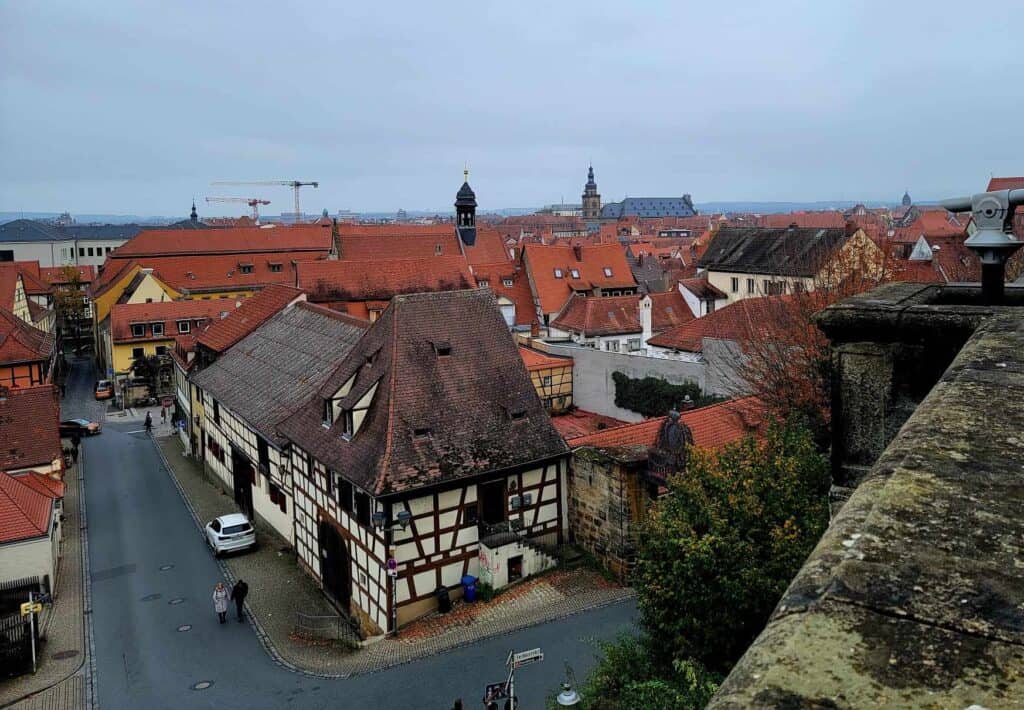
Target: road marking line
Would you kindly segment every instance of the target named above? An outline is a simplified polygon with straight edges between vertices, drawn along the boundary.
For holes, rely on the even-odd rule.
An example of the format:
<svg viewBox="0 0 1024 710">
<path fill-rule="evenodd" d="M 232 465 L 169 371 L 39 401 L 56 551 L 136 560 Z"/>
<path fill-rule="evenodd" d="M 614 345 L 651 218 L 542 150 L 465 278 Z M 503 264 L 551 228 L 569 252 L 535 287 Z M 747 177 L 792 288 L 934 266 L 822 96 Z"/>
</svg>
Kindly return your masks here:
<svg viewBox="0 0 1024 710">
<path fill-rule="evenodd" d="M 143 433 L 147 430 L 144 429 L 142 430 L 136 430 L 125 432 L 129 434 L 139 433 Z"/>
</svg>

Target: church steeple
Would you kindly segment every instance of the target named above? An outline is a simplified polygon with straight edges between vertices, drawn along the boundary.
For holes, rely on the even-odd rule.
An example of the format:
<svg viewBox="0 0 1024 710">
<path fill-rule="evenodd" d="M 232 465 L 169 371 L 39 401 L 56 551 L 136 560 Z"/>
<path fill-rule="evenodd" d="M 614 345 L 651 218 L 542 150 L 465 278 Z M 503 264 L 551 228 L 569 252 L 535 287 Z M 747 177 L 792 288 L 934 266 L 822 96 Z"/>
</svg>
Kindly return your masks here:
<svg viewBox="0 0 1024 710">
<path fill-rule="evenodd" d="M 475 215 L 477 204 L 474 192 L 468 182 L 468 169 L 464 169 L 464 182 L 457 194 L 455 203 L 456 213 L 456 228 L 461 241 L 467 246 L 472 246 L 475 242 L 476 236 Z"/>
<path fill-rule="evenodd" d="M 194 224 L 198 222 L 198 215 L 196 205 L 194 199 L 193 199 L 190 217 L 190 221 Z"/>
<path fill-rule="evenodd" d="M 588 177 L 582 197 L 582 215 L 585 220 L 596 220 L 600 218 L 601 206 L 600 194 L 598 193 L 592 165 L 588 168 Z"/>
<path fill-rule="evenodd" d="M 908 191 L 906 191 L 902 198 L 902 206 L 908 207 L 912 205 L 912 200 L 910 196 Z"/>
</svg>

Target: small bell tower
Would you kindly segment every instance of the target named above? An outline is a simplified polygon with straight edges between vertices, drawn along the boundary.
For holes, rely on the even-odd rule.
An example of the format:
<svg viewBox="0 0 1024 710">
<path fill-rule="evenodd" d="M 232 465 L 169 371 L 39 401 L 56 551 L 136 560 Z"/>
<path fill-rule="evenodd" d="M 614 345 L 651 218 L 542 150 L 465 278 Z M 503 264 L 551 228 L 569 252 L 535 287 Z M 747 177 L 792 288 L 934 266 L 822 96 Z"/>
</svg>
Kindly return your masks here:
<svg viewBox="0 0 1024 710">
<path fill-rule="evenodd" d="M 455 203 L 456 213 L 456 228 L 461 242 L 466 246 L 472 246 L 475 242 L 476 236 L 475 215 L 477 204 L 474 192 L 468 182 L 468 169 L 464 169 L 464 182 L 457 194 Z"/>
</svg>

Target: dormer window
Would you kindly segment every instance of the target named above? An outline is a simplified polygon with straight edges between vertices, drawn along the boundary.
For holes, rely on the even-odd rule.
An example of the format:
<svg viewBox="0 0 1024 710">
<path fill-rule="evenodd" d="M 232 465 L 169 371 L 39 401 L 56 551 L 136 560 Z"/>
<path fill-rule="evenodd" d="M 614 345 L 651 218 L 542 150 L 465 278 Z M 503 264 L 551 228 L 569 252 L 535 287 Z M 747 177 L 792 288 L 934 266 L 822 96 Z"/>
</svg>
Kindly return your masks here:
<svg viewBox="0 0 1024 710">
<path fill-rule="evenodd" d="M 352 410 L 346 410 L 342 412 L 343 430 L 343 435 L 346 439 L 350 439 L 355 434 L 355 428 L 353 412 Z"/>
<path fill-rule="evenodd" d="M 554 271 L 554 277 L 558 279 L 564 278 L 563 277 L 563 270 L 559 268 L 555 268 Z"/>
<path fill-rule="evenodd" d="M 451 347 L 450 343 L 446 341 L 439 342 L 433 343 L 433 345 L 436 355 L 440 357 L 445 357 L 450 356 L 451 352 Z"/>
<path fill-rule="evenodd" d="M 239 274 L 253 274 L 253 264 L 249 263 L 240 263 L 238 267 Z"/>
<path fill-rule="evenodd" d="M 603 272 L 606 278 L 607 277 L 612 277 L 613 273 L 612 268 L 610 267 L 604 267 Z"/>
<path fill-rule="evenodd" d="M 511 279 L 503 279 L 502 283 L 504 287 L 509 288 L 513 287 L 513 280 Z"/>
<path fill-rule="evenodd" d="M 329 428 L 333 422 L 333 402 L 329 399 L 325 399 L 323 405 L 323 416 L 322 425 Z"/>
<path fill-rule="evenodd" d="M 435 249 L 434 251 L 435 255 L 442 255 L 443 251 L 443 247 L 442 244 L 437 244 L 435 245 Z"/>
<path fill-rule="evenodd" d="M 282 272 L 283 268 L 283 264 L 281 263 L 268 262 L 269 271 L 273 273 L 278 273 Z"/>
<path fill-rule="evenodd" d="M 160 323 L 152 323 L 152 332 L 154 336 L 162 336 L 164 333 L 164 325 L 161 321 Z"/>
<path fill-rule="evenodd" d="M 145 336 L 145 324 L 134 324 L 131 326 L 132 336 L 137 338 Z"/>
<path fill-rule="evenodd" d="M 525 418 L 525 410 L 521 409 L 517 409 L 510 412 L 510 418 L 514 421 L 521 420 Z"/>
<path fill-rule="evenodd" d="M 489 280 L 485 279 L 479 279 L 478 282 L 478 287 L 484 288 L 489 287 Z"/>
<path fill-rule="evenodd" d="M 421 440 L 428 439 L 431 434 L 431 429 L 427 427 L 421 427 L 413 429 L 413 436 L 414 440 Z"/>
<path fill-rule="evenodd" d="M 570 269 L 570 274 L 573 279 L 579 279 L 580 277 L 580 272 L 576 269 Z"/>
<path fill-rule="evenodd" d="M 186 334 L 190 333 L 190 329 L 191 325 L 188 320 L 178 320 L 177 323 L 178 334 Z"/>
</svg>

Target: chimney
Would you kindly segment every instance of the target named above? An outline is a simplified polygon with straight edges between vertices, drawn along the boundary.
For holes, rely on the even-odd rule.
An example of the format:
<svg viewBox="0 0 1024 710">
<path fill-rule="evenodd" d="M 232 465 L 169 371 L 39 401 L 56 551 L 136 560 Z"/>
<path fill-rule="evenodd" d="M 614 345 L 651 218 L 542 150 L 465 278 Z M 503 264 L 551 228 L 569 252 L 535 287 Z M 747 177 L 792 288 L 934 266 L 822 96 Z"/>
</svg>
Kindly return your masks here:
<svg viewBox="0 0 1024 710">
<path fill-rule="evenodd" d="M 538 338 L 540 335 L 540 325 L 538 321 L 534 320 L 531 324 L 531 338 Z"/>
<path fill-rule="evenodd" d="M 642 334 L 642 344 L 645 348 L 648 340 L 653 336 L 652 329 L 652 300 L 649 295 L 645 295 L 639 302 L 639 317 Z"/>
<path fill-rule="evenodd" d="M 582 246 L 578 243 L 573 245 L 573 252 L 576 260 L 582 262 Z"/>
<path fill-rule="evenodd" d="M 685 395 L 680 408 L 681 411 L 686 411 L 694 409 L 696 406 L 689 394 Z"/>
</svg>

